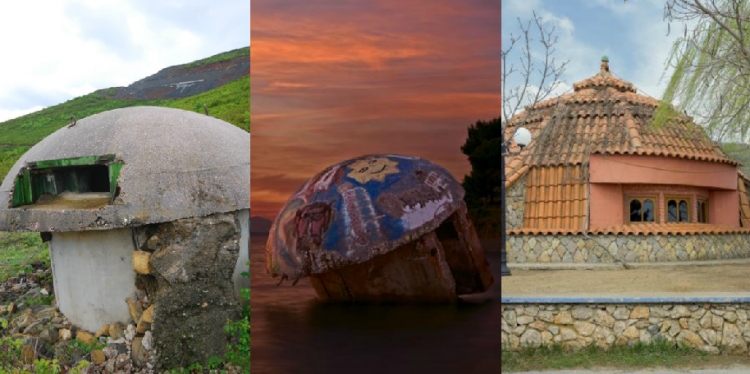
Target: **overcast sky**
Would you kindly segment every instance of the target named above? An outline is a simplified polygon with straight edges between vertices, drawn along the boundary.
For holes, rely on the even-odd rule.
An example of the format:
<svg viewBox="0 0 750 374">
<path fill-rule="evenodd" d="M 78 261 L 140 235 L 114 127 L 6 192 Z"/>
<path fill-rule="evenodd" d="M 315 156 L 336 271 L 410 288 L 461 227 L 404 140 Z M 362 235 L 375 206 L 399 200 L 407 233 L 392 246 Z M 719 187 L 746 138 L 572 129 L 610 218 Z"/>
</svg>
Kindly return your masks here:
<svg viewBox="0 0 750 374">
<path fill-rule="evenodd" d="M 502 0 L 502 21 L 503 43 L 507 43 L 511 33 L 519 34 L 518 18 L 525 20 L 531 19 L 533 9 L 547 24 L 556 28 L 559 39 L 555 56 L 561 60 L 569 60 L 569 65 L 563 77 L 564 83 L 558 91 L 563 92 L 571 90 L 573 83 L 594 75 L 599 71 L 601 56 L 608 55 L 611 73 L 634 84 L 639 92 L 658 98 L 662 98 L 670 71 L 662 78 L 672 44 L 683 32 L 683 24 L 672 24 L 668 35 L 668 23 L 662 19 L 665 0 L 633 0 L 625 2 L 621 0 Z M 520 85 L 519 76 L 515 76 L 516 80 L 510 84 Z"/>
<path fill-rule="evenodd" d="M 250 44 L 250 0 L 223 0 L 219 1 L 187 0 L 170 1 L 124 0 L 101 1 L 93 0 L 4 1 L 0 17 L 0 47 L 0 122 L 51 106 L 102 88 L 127 85 L 153 74 L 166 67 L 189 62 Z"/>
</svg>

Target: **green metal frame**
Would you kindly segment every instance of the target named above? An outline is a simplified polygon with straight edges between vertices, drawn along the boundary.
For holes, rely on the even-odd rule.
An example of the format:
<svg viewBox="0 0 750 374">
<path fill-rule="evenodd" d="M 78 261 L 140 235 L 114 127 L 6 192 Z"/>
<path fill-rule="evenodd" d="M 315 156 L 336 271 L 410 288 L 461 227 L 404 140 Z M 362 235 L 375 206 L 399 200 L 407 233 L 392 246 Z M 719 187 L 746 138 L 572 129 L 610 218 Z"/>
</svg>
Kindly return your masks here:
<svg viewBox="0 0 750 374">
<path fill-rule="evenodd" d="M 121 170 L 125 163 L 119 162 L 113 162 L 109 164 L 109 171 L 110 193 L 110 201 L 113 201 L 114 199 L 117 187 L 117 184 Z"/>
<path fill-rule="evenodd" d="M 27 163 L 21 174 L 20 172 L 15 181 L 14 191 L 12 201 L 12 207 L 33 204 L 43 192 L 47 190 L 47 180 L 40 178 L 32 178 L 32 171 L 57 168 L 64 168 L 78 166 L 85 166 L 104 165 L 108 167 L 108 172 L 110 191 L 110 201 L 113 201 L 117 190 L 117 184 L 121 170 L 125 164 L 120 161 L 115 161 L 116 157 L 112 154 L 100 156 L 87 156 L 53 160 L 46 160 Z M 66 181 L 66 189 L 71 190 L 76 190 L 78 186 L 70 184 L 70 181 Z"/>
</svg>

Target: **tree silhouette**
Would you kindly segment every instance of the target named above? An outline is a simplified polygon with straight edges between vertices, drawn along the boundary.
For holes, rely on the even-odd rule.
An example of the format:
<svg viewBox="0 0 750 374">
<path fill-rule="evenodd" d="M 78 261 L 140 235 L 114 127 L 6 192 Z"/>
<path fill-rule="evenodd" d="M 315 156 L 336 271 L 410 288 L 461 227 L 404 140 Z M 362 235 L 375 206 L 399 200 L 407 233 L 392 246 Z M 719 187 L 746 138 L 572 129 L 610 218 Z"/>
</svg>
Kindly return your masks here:
<svg viewBox="0 0 750 374">
<path fill-rule="evenodd" d="M 469 127 L 466 142 L 461 148 L 462 153 L 468 156 L 472 169 L 469 175 L 464 178 L 463 186 L 466 191 L 466 201 L 469 206 L 476 206 L 488 203 L 493 205 L 496 201 L 496 189 L 502 182 L 502 170 L 500 170 L 498 161 L 501 156 L 501 145 L 500 141 L 502 126 L 500 117 L 489 121 L 478 121 Z"/>
</svg>

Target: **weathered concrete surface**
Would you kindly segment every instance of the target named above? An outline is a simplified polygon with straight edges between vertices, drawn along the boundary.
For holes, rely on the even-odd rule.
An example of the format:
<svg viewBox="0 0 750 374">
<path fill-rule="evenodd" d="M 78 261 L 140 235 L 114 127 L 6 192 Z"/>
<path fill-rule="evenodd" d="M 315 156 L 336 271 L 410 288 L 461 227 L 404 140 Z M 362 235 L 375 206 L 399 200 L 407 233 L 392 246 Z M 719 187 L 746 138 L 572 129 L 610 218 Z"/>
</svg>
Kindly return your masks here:
<svg viewBox="0 0 750 374">
<path fill-rule="evenodd" d="M 242 272 L 249 272 L 249 264 L 248 266 L 250 246 L 249 248 L 250 238 L 249 228 L 250 214 L 249 210 L 241 210 L 238 214 L 241 226 L 241 233 L 239 241 L 240 248 L 239 251 L 239 256 L 233 278 L 236 292 L 239 294 L 241 289 L 246 288 L 250 288 L 250 278 L 241 275 Z M 245 300 L 241 299 L 241 303 L 245 305 Z"/>
<path fill-rule="evenodd" d="M 133 107 L 108 111 L 78 120 L 74 127 L 64 127 L 49 136 L 30 149 L 11 169 L 0 188 L 0 231 L 64 232 L 68 231 L 101 230 L 165 222 L 183 218 L 249 209 L 250 167 L 250 134 L 228 123 L 202 114 L 176 109 L 152 107 Z M 98 209 L 28 209 L 23 206 L 10 209 L 9 199 L 13 192 L 15 178 L 27 162 L 99 155 L 113 154 L 125 164 L 121 171 L 118 183 L 121 191 L 114 203 Z"/>
<path fill-rule="evenodd" d="M 232 282 L 239 255 L 242 226 L 239 218 L 240 214 L 236 212 L 216 214 L 201 218 L 189 218 L 154 226 L 143 248 L 154 251 L 151 257 L 152 276 L 139 275 L 139 280 L 146 286 L 150 300 L 154 305 L 152 329 L 159 367 L 164 368 L 178 367 L 188 362 L 205 362 L 212 356 L 222 356 L 226 350 L 227 336 L 222 329 L 228 319 L 237 320 L 240 316 L 239 299 Z"/>
<path fill-rule="evenodd" d="M 102 325 L 118 322 L 127 323 L 130 317 L 125 299 L 135 291 L 135 273 L 132 266 L 132 255 L 134 247 L 130 228 L 106 231 L 69 233 L 53 233 L 49 245 L 57 304 L 61 312 L 65 314 L 73 324 L 89 331 L 97 331 Z"/>
</svg>

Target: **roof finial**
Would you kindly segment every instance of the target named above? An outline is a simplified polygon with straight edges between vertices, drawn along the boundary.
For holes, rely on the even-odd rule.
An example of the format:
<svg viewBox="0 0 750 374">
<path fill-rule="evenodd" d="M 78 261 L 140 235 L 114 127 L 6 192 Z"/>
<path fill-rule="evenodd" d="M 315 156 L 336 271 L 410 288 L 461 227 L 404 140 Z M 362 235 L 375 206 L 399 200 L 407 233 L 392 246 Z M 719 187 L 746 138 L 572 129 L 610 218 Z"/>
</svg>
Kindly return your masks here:
<svg viewBox="0 0 750 374">
<path fill-rule="evenodd" d="M 609 73 L 608 57 L 605 54 L 602 58 L 601 63 L 600 73 Z"/>
</svg>

